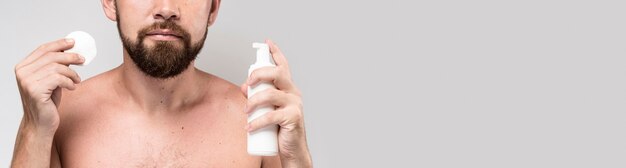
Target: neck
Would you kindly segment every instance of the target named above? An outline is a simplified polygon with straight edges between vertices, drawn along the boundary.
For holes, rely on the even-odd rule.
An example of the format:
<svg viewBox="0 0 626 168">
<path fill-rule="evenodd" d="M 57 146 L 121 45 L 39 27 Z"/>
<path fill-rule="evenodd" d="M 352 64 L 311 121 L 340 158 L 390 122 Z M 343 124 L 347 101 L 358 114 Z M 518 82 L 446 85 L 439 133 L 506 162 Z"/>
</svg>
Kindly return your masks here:
<svg viewBox="0 0 626 168">
<path fill-rule="evenodd" d="M 198 73 L 194 66 L 194 62 L 191 63 L 187 69 L 177 76 L 165 79 L 150 77 L 140 70 L 135 64 L 126 51 L 124 51 L 124 58 L 123 63 L 120 67 L 120 79 L 118 83 L 123 85 L 119 88 L 123 89 L 121 93 L 127 93 L 131 101 L 144 111 L 149 113 L 156 112 L 174 112 L 183 111 L 195 104 L 204 96 L 200 91 L 202 86 L 199 82 Z"/>
</svg>

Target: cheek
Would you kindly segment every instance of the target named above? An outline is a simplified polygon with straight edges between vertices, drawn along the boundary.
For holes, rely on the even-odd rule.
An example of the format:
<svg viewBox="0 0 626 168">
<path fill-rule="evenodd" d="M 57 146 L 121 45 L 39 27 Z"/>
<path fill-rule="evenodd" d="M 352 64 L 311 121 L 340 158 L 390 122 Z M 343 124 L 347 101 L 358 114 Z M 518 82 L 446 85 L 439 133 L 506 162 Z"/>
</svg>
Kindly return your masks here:
<svg viewBox="0 0 626 168">
<path fill-rule="evenodd" d="M 118 3 L 123 3 L 118 5 L 118 21 L 120 25 L 121 30 L 124 35 L 134 41 L 136 39 L 138 31 L 145 26 L 150 25 L 150 23 L 152 16 L 150 13 L 150 6 L 146 5 L 143 1 L 118 1 Z"/>
<path fill-rule="evenodd" d="M 193 29 L 194 30 L 189 33 L 192 33 L 192 39 L 195 43 L 196 42 L 203 39 L 201 39 L 206 31 L 207 31 L 206 27 L 206 23 L 202 23 L 198 22 L 194 24 Z"/>
<path fill-rule="evenodd" d="M 198 8 L 191 10 L 194 11 L 198 11 L 194 13 L 189 13 L 192 14 L 190 21 L 191 29 L 189 30 L 192 35 L 192 40 L 196 42 L 199 41 L 207 30 L 209 10 L 204 8 Z"/>
<path fill-rule="evenodd" d="M 130 38 L 134 42 L 137 37 L 137 36 L 139 29 L 137 22 L 134 22 L 129 19 L 120 19 L 122 20 L 118 20 L 120 24 L 120 30 L 123 34 L 125 37 Z"/>
</svg>

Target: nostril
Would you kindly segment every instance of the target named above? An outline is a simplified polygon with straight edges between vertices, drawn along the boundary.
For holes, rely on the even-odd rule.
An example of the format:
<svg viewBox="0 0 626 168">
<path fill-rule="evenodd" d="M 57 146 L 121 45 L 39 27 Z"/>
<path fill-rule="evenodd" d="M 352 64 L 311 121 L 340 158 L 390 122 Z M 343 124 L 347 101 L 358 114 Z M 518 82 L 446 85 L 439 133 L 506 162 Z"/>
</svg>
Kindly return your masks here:
<svg viewBox="0 0 626 168">
<path fill-rule="evenodd" d="M 170 19 L 178 19 L 178 16 L 176 11 L 169 10 L 165 10 L 165 9 L 155 13 L 154 18 L 157 19 L 169 20 Z"/>
</svg>

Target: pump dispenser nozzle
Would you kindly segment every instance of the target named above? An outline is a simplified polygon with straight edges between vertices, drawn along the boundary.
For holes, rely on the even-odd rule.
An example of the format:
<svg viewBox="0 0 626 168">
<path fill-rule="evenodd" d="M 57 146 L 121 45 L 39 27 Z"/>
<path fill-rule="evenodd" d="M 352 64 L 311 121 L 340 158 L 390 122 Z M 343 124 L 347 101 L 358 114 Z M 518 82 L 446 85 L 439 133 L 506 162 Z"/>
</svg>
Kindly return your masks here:
<svg viewBox="0 0 626 168">
<path fill-rule="evenodd" d="M 268 44 L 262 43 L 253 43 L 253 48 L 255 48 L 257 49 L 256 60 L 255 66 L 270 66 L 274 65 L 273 60 L 270 55 L 269 48 Z"/>
</svg>

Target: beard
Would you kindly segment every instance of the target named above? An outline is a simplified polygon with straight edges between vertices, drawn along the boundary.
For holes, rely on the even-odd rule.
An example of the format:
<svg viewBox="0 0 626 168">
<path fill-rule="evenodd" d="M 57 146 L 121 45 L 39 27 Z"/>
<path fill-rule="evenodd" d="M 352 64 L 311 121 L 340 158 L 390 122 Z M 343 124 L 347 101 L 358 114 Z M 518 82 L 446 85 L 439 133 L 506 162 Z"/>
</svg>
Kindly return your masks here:
<svg viewBox="0 0 626 168">
<path fill-rule="evenodd" d="M 148 76 L 159 79 L 167 79 L 178 75 L 188 68 L 191 62 L 195 60 L 202 47 L 207 35 L 206 30 L 201 40 L 193 44 L 191 42 L 191 36 L 188 32 L 171 20 L 166 20 L 162 22 L 156 22 L 149 26 L 143 28 L 138 31 L 137 40 L 133 42 L 131 39 L 122 32 L 120 25 L 121 20 L 118 20 L 117 25 L 119 33 L 121 37 L 124 49 L 126 50 L 135 64 L 142 72 Z M 177 35 L 180 41 L 156 41 L 154 45 L 150 47 L 145 44 L 145 39 L 149 32 L 158 29 L 168 29 Z M 182 46 L 178 43 L 182 42 Z"/>
</svg>

